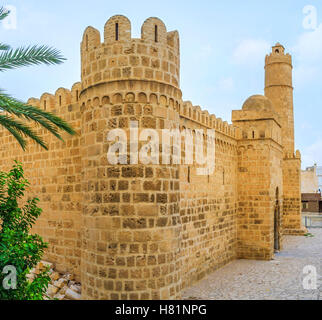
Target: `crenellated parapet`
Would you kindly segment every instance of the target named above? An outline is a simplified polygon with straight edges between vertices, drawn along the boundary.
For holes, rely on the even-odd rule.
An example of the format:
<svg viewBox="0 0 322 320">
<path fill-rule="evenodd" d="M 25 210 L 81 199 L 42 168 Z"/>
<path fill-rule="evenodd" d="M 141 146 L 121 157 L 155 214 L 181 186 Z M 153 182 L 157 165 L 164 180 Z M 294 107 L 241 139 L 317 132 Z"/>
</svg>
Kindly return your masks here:
<svg viewBox="0 0 322 320">
<path fill-rule="evenodd" d="M 71 89 L 59 88 L 53 93 L 44 93 L 39 99 L 29 98 L 28 104 L 56 114 L 72 126 L 78 134 L 72 136 L 62 132 L 63 142 L 57 139 L 43 128 L 33 123 L 35 131 L 48 143 L 49 151 L 44 153 L 38 144 L 29 143 L 26 152 L 19 149 L 15 138 L 0 125 L 0 169 L 7 168 L 13 160 L 23 161 L 34 194 L 40 195 L 41 207 L 45 210 L 34 231 L 43 236 L 49 247 L 46 253 L 46 260 L 53 262 L 58 271 L 74 273 L 77 281 L 82 281 L 82 298 L 97 300 L 170 300 L 181 298 L 181 290 L 218 268 L 237 258 L 272 260 L 275 250 L 281 250 L 282 234 L 303 234 L 301 223 L 301 153 L 294 150 L 293 92 L 292 83 L 292 58 L 279 43 L 266 58 L 265 94 L 248 97 L 241 110 L 232 111 L 232 125 L 189 101 L 183 102 L 180 87 L 180 59 L 179 36 L 177 31 L 168 32 L 164 23 L 158 18 L 149 18 L 142 25 L 140 38 L 132 38 L 131 20 L 118 14 L 106 21 L 103 34 L 91 26 L 85 30 L 81 44 L 81 81 L 74 84 Z M 189 129 L 189 139 L 182 135 L 182 149 L 175 143 L 177 130 Z M 175 162 L 174 151 L 179 151 L 181 156 L 192 161 Z M 119 157 L 116 162 L 109 157 L 113 152 Z M 119 143 L 121 138 L 127 141 L 124 149 Z M 214 141 L 208 129 L 216 131 Z M 215 145 L 215 154 L 211 154 L 209 147 Z M 164 133 L 170 133 L 170 141 L 166 141 Z"/>
<path fill-rule="evenodd" d="M 269 88 L 280 86 L 288 87 L 292 88 L 292 56 L 285 52 L 285 48 L 281 44 L 277 43 L 276 45 L 272 47 L 272 52 L 266 56 L 265 61 L 265 82 L 266 94 L 271 98 L 269 91 L 268 93 Z"/>
<path fill-rule="evenodd" d="M 294 153 L 286 153 L 284 156 L 284 160 L 290 160 L 294 159 L 301 160 L 301 154 L 299 150 L 298 150 Z"/>
<path fill-rule="evenodd" d="M 200 108 L 200 106 L 193 106 L 190 101 L 186 101 L 180 109 L 180 117 L 191 121 L 201 126 L 211 129 L 213 129 L 225 135 L 235 139 L 239 137 L 239 129 L 233 125 L 229 124 L 225 121 L 220 118 L 216 118 L 216 116 L 212 114 L 209 114 L 209 112 Z"/>
<path fill-rule="evenodd" d="M 29 98 L 27 102 L 27 104 L 32 106 L 39 107 L 40 107 L 41 103 L 40 104 L 40 99 L 34 98 Z"/>
<path fill-rule="evenodd" d="M 278 43 L 276 45 L 272 47 L 272 52 L 268 55 L 266 55 L 265 62 L 266 65 L 268 65 L 276 63 L 285 63 L 290 65 L 291 67 L 292 65 L 292 58 L 290 54 L 289 53 L 285 53 L 285 47 Z"/>
<path fill-rule="evenodd" d="M 82 82 L 85 89 L 96 84 L 120 80 L 144 80 L 160 82 L 179 88 L 180 76 L 180 63 L 179 36 L 178 31 L 168 32 L 164 23 L 159 18 L 150 18 L 146 20 L 142 26 L 141 33 L 141 38 L 135 39 L 131 37 L 131 22 L 125 16 L 117 15 L 109 19 L 106 23 L 104 29 L 104 37 L 101 37 L 99 31 L 92 27 L 88 27 L 84 33 L 81 45 L 81 52 L 82 64 L 81 68 Z"/>
<path fill-rule="evenodd" d="M 81 83 L 77 82 L 72 86 L 71 90 L 64 88 L 60 88 L 56 90 L 55 94 L 45 93 L 39 99 L 33 98 L 28 99 L 27 104 L 37 107 L 46 111 L 55 111 L 59 114 L 64 113 L 63 109 L 67 106 L 78 103 L 79 101 L 79 97 L 81 90 Z"/>
</svg>

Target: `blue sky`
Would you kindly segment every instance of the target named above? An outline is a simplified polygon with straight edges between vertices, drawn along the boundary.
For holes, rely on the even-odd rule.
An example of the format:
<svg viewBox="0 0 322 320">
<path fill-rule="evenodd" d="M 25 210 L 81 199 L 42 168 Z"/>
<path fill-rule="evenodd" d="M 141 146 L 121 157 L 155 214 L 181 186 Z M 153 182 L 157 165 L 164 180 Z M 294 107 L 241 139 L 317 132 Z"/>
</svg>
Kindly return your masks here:
<svg viewBox="0 0 322 320">
<path fill-rule="evenodd" d="M 293 56 L 294 74 L 294 93 L 296 148 L 301 150 L 303 163 L 302 167 L 311 165 L 315 162 L 322 166 L 322 2 L 317 0 L 278 0 L 264 1 L 246 0 L 242 1 L 230 0 L 168 1 L 124 0 L 120 1 L 98 0 L 70 0 L 42 1 L 38 0 L 18 1 L 12 0 L 3 4 L 16 7 L 17 29 L 8 29 L 0 25 L 1 41 L 16 46 L 32 44 L 46 44 L 59 48 L 68 60 L 63 65 L 51 67 L 40 66 L 11 71 L 1 75 L 1 85 L 11 94 L 26 101 L 29 97 L 40 97 L 43 92 L 54 93 L 58 87 L 71 88 L 72 84 L 80 80 L 80 62 L 79 49 L 83 32 L 89 24 L 102 31 L 107 19 L 116 14 L 125 14 L 132 22 L 132 37 L 139 37 L 141 25 L 147 17 L 156 16 L 164 21 L 169 31 L 178 30 L 180 34 L 181 48 L 181 86 L 184 100 L 189 100 L 228 122 L 231 120 L 231 110 L 240 108 L 248 96 L 255 94 L 263 94 L 264 84 L 264 59 L 273 44 L 280 41 Z M 308 19 L 303 10 L 307 5 L 313 6 L 316 14 L 316 22 Z M 303 25 L 304 20 L 310 24 Z"/>
</svg>

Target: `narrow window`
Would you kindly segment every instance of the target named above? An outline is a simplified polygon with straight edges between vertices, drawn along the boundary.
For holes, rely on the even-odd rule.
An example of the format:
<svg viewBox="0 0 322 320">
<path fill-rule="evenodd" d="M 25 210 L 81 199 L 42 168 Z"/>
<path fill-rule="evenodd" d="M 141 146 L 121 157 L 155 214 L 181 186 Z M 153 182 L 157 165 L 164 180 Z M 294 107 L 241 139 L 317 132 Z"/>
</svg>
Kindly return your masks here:
<svg viewBox="0 0 322 320">
<path fill-rule="evenodd" d="M 155 42 L 158 42 L 158 27 L 159 26 L 155 25 Z"/>
<path fill-rule="evenodd" d="M 187 180 L 188 178 L 188 183 L 192 182 L 191 181 L 190 169 L 190 165 L 188 168 L 188 175 Z"/>
<path fill-rule="evenodd" d="M 118 41 L 119 39 L 119 25 L 117 22 L 115 25 L 115 40 Z"/>
<path fill-rule="evenodd" d="M 86 35 L 86 51 L 88 51 L 88 41 L 89 43 L 88 39 L 88 35 Z"/>
<path fill-rule="evenodd" d="M 80 91 L 76 90 L 76 101 L 78 101 L 79 97 L 79 92 Z"/>
<path fill-rule="evenodd" d="M 46 99 L 44 102 L 44 110 L 46 110 Z"/>
<path fill-rule="evenodd" d="M 252 134 L 253 140 L 255 137 L 255 132 L 253 130 Z"/>
<path fill-rule="evenodd" d="M 62 99 L 60 95 L 59 97 L 59 106 L 63 105 L 62 104 Z"/>
</svg>

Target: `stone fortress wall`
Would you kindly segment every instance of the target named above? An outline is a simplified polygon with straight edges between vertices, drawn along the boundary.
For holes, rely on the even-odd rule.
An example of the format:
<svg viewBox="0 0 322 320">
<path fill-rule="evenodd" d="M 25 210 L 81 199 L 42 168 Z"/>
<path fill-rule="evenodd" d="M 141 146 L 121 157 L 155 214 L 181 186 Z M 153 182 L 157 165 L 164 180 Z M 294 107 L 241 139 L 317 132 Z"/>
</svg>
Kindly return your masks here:
<svg viewBox="0 0 322 320">
<path fill-rule="evenodd" d="M 81 82 L 74 85 L 71 90 L 59 88 L 54 95 L 44 94 L 39 100 L 32 98 L 28 103 L 55 113 L 67 120 L 79 133 L 73 137 L 64 135 L 64 143 L 38 128 L 50 145 L 48 152 L 31 143 L 25 153 L 5 130 L 0 129 L 0 170 L 8 170 L 15 159 L 22 162 L 31 184 L 30 195 L 39 196 L 43 213 L 34 229 L 50 244 L 45 259 L 55 263 L 57 271 L 72 271 L 83 284 L 83 299 L 179 299 L 181 290 L 215 270 L 238 258 L 270 260 L 274 255 L 274 250 L 282 248 L 283 234 L 303 234 L 300 213 L 300 153 L 294 154 L 294 137 L 291 57 L 284 54 L 284 48 L 278 44 L 266 59 L 266 96 L 253 96 L 246 101 L 242 110 L 233 111 L 232 126 L 189 102 L 183 102 L 180 87 L 180 48 L 178 31 L 168 32 L 163 22 L 157 18 L 149 18 L 143 23 L 141 39 L 131 39 L 131 22 L 125 16 L 114 16 L 106 22 L 102 41 L 98 30 L 88 27 L 85 31 L 81 45 Z M 214 174 L 206 176 L 196 175 L 197 165 L 111 165 L 106 158 L 110 144 L 106 139 L 108 131 L 118 127 L 130 134 L 130 121 L 138 121 L 140 129 L 192 129 L 214 129 L 216 152 Z"/>
</svg>

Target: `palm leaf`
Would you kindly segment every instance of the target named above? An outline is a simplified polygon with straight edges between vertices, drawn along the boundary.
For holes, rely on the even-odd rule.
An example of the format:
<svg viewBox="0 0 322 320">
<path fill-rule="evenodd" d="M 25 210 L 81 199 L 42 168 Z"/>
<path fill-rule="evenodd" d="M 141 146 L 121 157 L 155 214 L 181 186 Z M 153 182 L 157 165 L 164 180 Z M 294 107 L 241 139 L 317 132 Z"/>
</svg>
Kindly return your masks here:
<svg viewBox="0 0 322 320">
<path fill-rule="evenodd" d="M 0 43 L 0 50 L 2 51 L 6 51 L 10 49 L 10 46 L 6 44 Z"/>
<path fill-rule="evenodd" d="M 37 107 L 27 105 L 24 103 L 4 93 L 0 89 L 0 108 L 7 112 L 20 118 L 24 118 L 29 121 L 33 121 L 39 124 L 57 137 L 58 139 L 63 140 L 61 136 L 58 132 L 59 129 L 64 131 L 71 135 L 75 135 L 76 133 L 72 127 L 66 122 L 52 113 L 44 111 Z"/>
<path fill-rule="evenodd" d="M 0 90 L 0 111 L 7 112 L 4 114 L 0 114 L 0 125 L 7 129 L 17 140 L 21 146 L 25 151 L 26 143 L 25 137 L 30 138 L 44 148 L 48 148 L 42 139 L 27 124 L 17 119 L 21 119 L 34 122 L 46 129 L 60 140 L 63 140 L 59 133 L 59 129 L 72 135 L 76 134 L 72 127 L 66 122 L 52 113 L 44 111 L 37 107 L 30 106 L 6 94 Z M 58 50 L 47 46 L 37 46 L 21 47 L 17 49 L 11 49 L 9 45 L 0 43 L 0 72 L 7 70 L 25 66 L 44 64 L 49 65 L 62 63 L 65 59 Z M 0 21 L 6 18 L 10 12 L 3 7 L 0 7 Z"/>
<path fill-rule="evenodd" d="M 27 142 L 26 141 L 17 131 L 18 130 L 16 130 L 9 126 L 3 125 L 15 138 L 24 151 L 25 151 Z"/>
<path fill-rule="evenodd" d="M 0 7 L 0 21 L 5 19 L 10 13 L 10 11 L 3 7 Z"/>
<path fill-rule="evenodd" d="M 4 52 L 0 54 L 0 71 L 3 71 L 20 67 L 34 65 L 44 64 L 48 65 L 59 64 L 66 60 L 61 54 L 59 50 L 43 45 L 41 46 L 34 45 L 36 46 L 21 47 L 17 49 L 11 49 Z"/>
<path fill-rule="evenodd" d="M 38 144 L 40 145 L 47 150 L 48 150 L 48 148 L 44 141 L 28 126 L 22 122 L 14 119 L 14 118 L 7 115 L 0 115 L 0 125 L 1 125 L 9 131 L 16 138 L 23 149 L 24 151 L 26 146 L 26 140 L 25 142 L 24 136 L 30 138 Z"/>
</svg>

